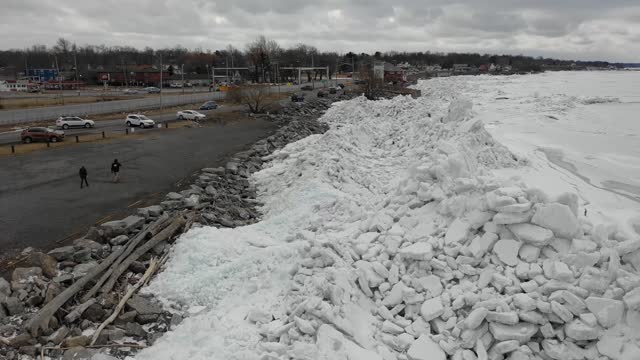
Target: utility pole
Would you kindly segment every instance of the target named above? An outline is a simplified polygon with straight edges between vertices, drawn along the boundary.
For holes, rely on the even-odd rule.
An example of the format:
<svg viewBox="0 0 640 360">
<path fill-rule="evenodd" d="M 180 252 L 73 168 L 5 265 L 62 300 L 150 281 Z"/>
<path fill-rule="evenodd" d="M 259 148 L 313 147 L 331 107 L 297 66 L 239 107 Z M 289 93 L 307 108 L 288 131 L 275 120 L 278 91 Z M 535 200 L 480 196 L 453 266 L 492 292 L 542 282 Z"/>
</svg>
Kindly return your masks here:
<svg viewBox="0 0 640 360">
<path fill-rule="evenodd" d="M 229 66 L 228 57 L 227 55 L 225 58 L 226 75 L 226 81 L 228 85 L 229 83 L 229 71 L 228 64 Z"/>
<path fill-rule="evenodd" d="M 126 69 L 126 65 L 124 61 L 124 57 L 121 57 L 121 59 L 123 67 L 123 71 L 124 81 L 125 87 L 126 87 L 128 83 L 127 80 Z"/>
<path fill-rule="evenodd" d="M 54 57 L 55 60 L 58 76 L 60 91 L 60 93 L 62 101 L 62 105 L 64 105 L 64 95 L 62 85 L 62 79 L 60 74 L 59 65 L 57 60 L 57 56 Z"/>
<path fill-rule="evenodd" d="M 76 53 L 74 50 L 74 58 L 75 76 L 76 89 L 78 89 L 78 71 L 77 60 Z M 78 94 L 79 95 L 80 95 L 79 91 Z"/>
<path fill-rule="evenodd" d="M 160 96 L 160 108 L 162 111 L 163 107 L 163 90 L 162 92 L 163 84 L 163 71 L 162 54 L 160 54 Z"/>
<path fill-rule="evenodd" d="M 182 94 L 184 95 L 185 88 L 184 77 L 184 64 L 181 64 L 181 69 L 182 85 Z"/>
</svg>

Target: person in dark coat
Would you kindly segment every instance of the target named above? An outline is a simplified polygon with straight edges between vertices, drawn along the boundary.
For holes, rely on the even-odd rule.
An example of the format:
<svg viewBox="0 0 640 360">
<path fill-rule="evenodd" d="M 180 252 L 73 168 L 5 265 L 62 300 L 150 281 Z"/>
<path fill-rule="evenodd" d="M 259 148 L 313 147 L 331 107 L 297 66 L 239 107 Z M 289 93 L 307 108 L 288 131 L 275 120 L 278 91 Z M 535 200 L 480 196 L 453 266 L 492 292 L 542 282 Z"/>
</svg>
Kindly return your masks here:
<svg viewBox="0 0 640 360">
<path fill-rule="evenodd" d="M 82 166 L 79 171 L 79 175 L 81 179 L 81 190 L 86 183 L 87 188 L 88 186 L 89 188 L 89 184 L 87 180 L 88 173 L 85 167 L 83 166 Z"/>
<path fill-rule="evenodd" d="M 121 166 L 121 165 L 116 158 L 111 165 L 111 172 L 113 176 L 113 182 L 118 182 L 119 178 L 119 170 Z"/>
</svg>

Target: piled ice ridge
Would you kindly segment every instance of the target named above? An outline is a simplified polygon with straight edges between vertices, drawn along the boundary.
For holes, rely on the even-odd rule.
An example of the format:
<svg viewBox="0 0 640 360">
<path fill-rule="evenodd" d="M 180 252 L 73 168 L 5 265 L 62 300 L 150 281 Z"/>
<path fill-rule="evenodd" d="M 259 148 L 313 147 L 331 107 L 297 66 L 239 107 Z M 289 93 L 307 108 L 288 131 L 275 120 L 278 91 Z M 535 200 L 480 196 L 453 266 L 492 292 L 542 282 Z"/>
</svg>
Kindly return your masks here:
<svg viewBox="0 0 640 360">
<path fill-rule="evenodd" d="M 270 166 L 255 175 L 265 215 L 260 224 L 224 230 L 206 228 L 191 230 L 178 241 L 167 269 L 152 283 L 150 290 L 178 309 L 199 311 L 138 356 L 142 359 L 206 359 L 441 360 L 505 359 L 514 360 L 551 359 L 640 359 L 640 276 L 640 236 L 624 233 L 610 226 L 593 224 L 581 214 L 576 195 L 568 194 L 553 198 L 516 180 L 503 182 L 492 175 L 491 169 L 524 164 L 489 136 L 481 122 L 474 119 L 470 101 L 398 98 L 372 102 L 361 98 L 337 104 L 322 118 L 332 126 L 326 134 L 308 137 L 272 155 Z"/>
</svg>

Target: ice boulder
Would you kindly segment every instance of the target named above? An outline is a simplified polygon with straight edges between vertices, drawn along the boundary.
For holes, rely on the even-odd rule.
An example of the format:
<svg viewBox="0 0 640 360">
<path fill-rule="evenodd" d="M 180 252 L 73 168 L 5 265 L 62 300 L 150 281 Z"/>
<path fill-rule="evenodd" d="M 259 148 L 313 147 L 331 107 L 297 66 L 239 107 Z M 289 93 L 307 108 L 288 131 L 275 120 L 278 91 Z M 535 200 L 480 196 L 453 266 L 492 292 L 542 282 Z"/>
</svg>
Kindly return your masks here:
<svg viewBox="0 0 640 360">
<path fill-rule="evenodd" d="M 422 316 L 425 321 L 430 321 L 440 316 L 444 313 L 444 308 L 440 296 L 430 299 L 426 300 L 420 308 L 420 312 Z"/>
<path fill-rule="evenodd" d="M 445 243 L 448 245 L 457 244 L 462 242 L 465 240 L 470 228 L 470 224 L 467 222 L 458 218 L 456 218 L 449 226 L 445 236 Z"/>
<path fill-rule="evenodd" d="M 398 254 L 406 258 L 416 260 L 429 260 L 433 258 L 433 250 L 432 245 L 426 242 L 418 242 L 409 246 L 399 249 Z"/>
<path fill-rule="evenodd" d="M 570 208 L 566 205 L 558 203 L 551 203 L 549 204 L 539 204 L 531 221 L 532 223 L 551 230 L 557 237 L 568 239 L 573 239 L 574 236 L 577 235 L 580 229 L 580 224 Z"/>
<path fill-rule="evenodd" d="M 578 319 L 576 319 L 571 322 L 565 325 L 565 334 L 569 337 L 577 341 L 593 340 L 598 338 L 601 330 L 597 327 L 593 327 L 586 324 L 582 321 Z"/>
<path fill-rule="evenodd" d="M 526 243 L 529 244 L 540 247 L 544 246 L 550 243 L 550 242 L 553 237 L 553 233 L 551 230 L 535 225 L 527 223 L 508 225 L 508 229 L 514 234 L 517 239 Z"/>
<path fill-rule="evenodd" d="M 522 344 L 528 342 L 531 337 L 538 331 L 538 326 L 530 323 L 523 322 L 513 325 L 507 325 L 493 322 L 489 324 L 489 329 L 494 338 L 499 341 L 514 340 L 518 340 Z"/>
<path fill-rule="evenodd" d="M 365 349 L 361 347 L 345 337 L 342 333 L 338 331 L 331 326 L 323 323 L 318 330 L 317 335 L 316 345 L 318 352 L 318 357 L 313 357 L 319 360 L 382 360 L 381 356 L 370 350 Z"/>
<path fill-rule="evenodd" d="M 446 360 L 446 355 L 445 353 L 436 342 L 431 339 L 429 335 L 422 334 L 411 346 L 407 352 L 407 358 L 410 360 Z"/>
<path fill-rule="evenodd" d="M 493 248 L 493 251 L 500 260 L 504 263 L 510 266 L 516 266 L 518 262 L 518 252 L 520 248 L 521 244 L 519 241 L 507 239 L 503 239 L 496 242 Z"/>
<path fill-rule="evenodd" d="M 584 300 L 589 311 L 595 315 L 600 325 L 606 328 L 614 326 L 622 321 L 624 313 L 624 303 L 618 300 L 591 296 Z"/>
</svg>

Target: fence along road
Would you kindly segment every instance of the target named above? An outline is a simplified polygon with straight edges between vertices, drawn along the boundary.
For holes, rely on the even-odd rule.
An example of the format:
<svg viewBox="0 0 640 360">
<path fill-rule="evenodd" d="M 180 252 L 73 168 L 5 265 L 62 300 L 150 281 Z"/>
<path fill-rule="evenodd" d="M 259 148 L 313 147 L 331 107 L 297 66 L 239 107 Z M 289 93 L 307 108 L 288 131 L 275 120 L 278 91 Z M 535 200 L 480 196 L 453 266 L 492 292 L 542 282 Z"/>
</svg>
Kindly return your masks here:
<svg viewBox="0 0 640 360">
<path fill-rule="evenodd" d="M 111 101 L 48 107 L 14 110 L 8 110 L 0 111 L 0 125 L 9 125 L 57 119 L 60 115 L 75 115 L 79 116 L 90 115 L 95 115 L 119 112 L 132 112 L 146 110 L 156 109 L 160 108 L 160 97 L 149 98 Z M 179 95 L 163 96 L 162 103 L 163 107 L 167 107 L 200 102 L 211 100 L 219 100 L 225 97 L 225 92 L 207 92 L 205 93 L 197 93 L 185 95 Z M 299 90 L 301 86 L 297 85 L 289 86 L 284 85 L 280 86 L 271 86 L 270 90 L 271 92 Z"/>
</svg>

